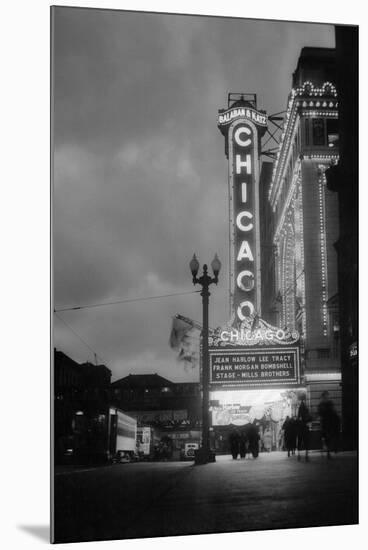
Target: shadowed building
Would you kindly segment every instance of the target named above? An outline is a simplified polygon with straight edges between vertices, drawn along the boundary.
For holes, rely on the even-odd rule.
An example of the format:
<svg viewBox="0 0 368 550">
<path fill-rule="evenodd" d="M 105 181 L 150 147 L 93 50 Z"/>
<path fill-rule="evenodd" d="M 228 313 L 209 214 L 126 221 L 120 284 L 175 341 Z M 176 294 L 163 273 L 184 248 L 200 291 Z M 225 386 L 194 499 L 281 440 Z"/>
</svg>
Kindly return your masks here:
<svg viewBox="0 0 368 550">
<path fill-rule="evenodd" d="M 337 87 L 339 95 L 338 113 L 339 111 L 340 155 L 338 164 L 332 167 L 326 172 L 328 189 L 337 193 L 339 204 L 339 235 L 335 246 L 338 258 L 339 292 L 337 303 L 339 310 L 339 319 L 341 339 L 341 351 L 343 402 L 343 426 L 344 442 L 346 447 L 356 449 L 358 444 L 358 275 L 358 27 L 348 26 L 335 26 L 336 46 Z"/>
<path fill-rule="evenodd" d="M 107 430 L 107 422 L 109 403 L 111 372 L 105 365 L 96 365 L 89 363 L 79 364 L 61 351 L 54 349 L 54 421 L 55 463 L 64 462 L 68 457 L 81 460 L 87 457 L 91 459 L 98 453 L 103 454 L 106 443 L 104 434 Z"/>
</svg>

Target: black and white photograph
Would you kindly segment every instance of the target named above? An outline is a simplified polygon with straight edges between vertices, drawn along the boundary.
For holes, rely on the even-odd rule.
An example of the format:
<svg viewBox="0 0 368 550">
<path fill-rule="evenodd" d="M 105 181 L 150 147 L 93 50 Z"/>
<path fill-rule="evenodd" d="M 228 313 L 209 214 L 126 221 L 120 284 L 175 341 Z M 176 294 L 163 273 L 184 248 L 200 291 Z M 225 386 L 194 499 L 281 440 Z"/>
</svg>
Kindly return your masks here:
<svg viewBox="0 0 368 550">
<path fill-rule="evenodd" d="M 358 462 L 358 52 L 359 25 L 325 22 L 299 21 L 262 18 L 56 6 L 50 7 L 51 126 L 51 543 L 70 543 L 357 525 L 359 521 Z"/>
</svg>

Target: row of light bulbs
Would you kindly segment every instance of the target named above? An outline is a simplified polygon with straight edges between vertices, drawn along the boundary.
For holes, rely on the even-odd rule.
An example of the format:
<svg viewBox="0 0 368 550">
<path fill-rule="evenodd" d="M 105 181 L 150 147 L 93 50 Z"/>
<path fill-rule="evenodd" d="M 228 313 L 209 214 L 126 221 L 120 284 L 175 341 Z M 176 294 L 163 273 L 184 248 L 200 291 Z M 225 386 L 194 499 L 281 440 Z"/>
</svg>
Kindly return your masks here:
<svg viewBox="0 0 368 550">
<path fill-rule="evenodd" d="M 300 105 L 300 101 L 295 101 L 296 97 L 304 94 L 320 96 L 330 94 L 336 97 L 337 93 L 335 86 L 331 82 L 327 81 L 319 88 L 315 87 L 311 81 L 306 81 L 302 86 L 292 90 L 290 95 L 280 143 L 279 150 L 276 156 L 276 160 L 273 171 L 269 194 L 269 198 L 271 201 L 272 192 L 275 182 L 277 171 L 281 177 L 283 171 L 286 157 L 290 144 L 290 140 L 295 120 L 298 113 L 296 108 Z M 337 107 L 338 103 L 328 102 L 322 102 L 322 107 Z M 302 104 L 303 108 L 307 106 L 307 103 L 305 100 Z M 314 106 L 314 102 L 310 101 L 308 106 Z M 282 149 L 284 151 L 280 162 L 280 155 Z M 316 107 L 320 106 L 320 102 L 316 101 Z M 284 142 L 286 137 L 286 144 Z"/>
</svg>

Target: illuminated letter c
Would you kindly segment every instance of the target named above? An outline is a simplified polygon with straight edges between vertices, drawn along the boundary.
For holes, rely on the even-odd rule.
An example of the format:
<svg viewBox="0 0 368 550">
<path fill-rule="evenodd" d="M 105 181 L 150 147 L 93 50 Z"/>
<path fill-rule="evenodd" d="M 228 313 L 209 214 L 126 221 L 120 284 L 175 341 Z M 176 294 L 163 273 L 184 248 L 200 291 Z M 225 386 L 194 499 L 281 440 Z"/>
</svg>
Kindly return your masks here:
<svg viewBox="0 0 368 550">
<path fill-rule="evenodd" d="M 239 146 L 246 147 L 250 145 L 251 143 L 251 139 L 244 139 L 246 140 L 241 139 L 240 135 L 244 133 L 251 136 L 251 132 L 250 128 L 246 127 L 239 127 L 235 132 L 234 137 L 235 141 Z"/>
<path fill-rule="evenodd" d="M 237 277 L 237 286 L 241 289 L 247 292 L 251 291 L 254 287 L 254 276 L 252 272 L 248 270 L 244 270 L 239 273 Z M 243 278 L 246 278 L 244 284 L 243 279 Z"/>
<path fill-rule="evenodd" d="M 239 230 L 246 232 L 252 230 L 253 228 L 253 223 L 249 223 L 248 225 L 244 225 L 242 221 L 243 218 L 253 219 L 253 216 L 251 212 L 246 211 L 242 211 L 237 215 L 236 220 L 236 224 Z"/>
</svg>

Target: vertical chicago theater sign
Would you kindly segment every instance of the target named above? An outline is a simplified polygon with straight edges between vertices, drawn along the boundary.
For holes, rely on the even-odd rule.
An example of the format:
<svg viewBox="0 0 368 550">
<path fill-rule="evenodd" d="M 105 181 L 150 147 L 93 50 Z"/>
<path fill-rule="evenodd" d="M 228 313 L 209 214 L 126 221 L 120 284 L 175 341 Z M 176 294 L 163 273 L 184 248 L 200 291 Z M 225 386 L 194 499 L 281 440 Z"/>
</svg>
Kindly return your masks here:
<svg viewBox="0 0 368 550">
<path fill-rule="evenodd" d="M 226 148 L 229 170 L 230 228 L 230 297 L 231 313 L 235 325 L 239 325 L 246 319 L 256 314 L 261 315 L 261 280 L 260 257 L 259 202 L 259 153 L 260 139 L 267 127 L 267 118 L 264 112 L 260 112 L 253 108 L 248 102 L 242 100 L 237 102 L 227 111 L 219 111 L 218 122 L 218 127 L 225 137 Z"/>
<path fill-rule="evenodd" d="M 255 97 L 253 102 L 244 101 L 243 97 L 227 110 L 219 110 L 218 126 L 225 138 L 225 150 L 228 160 L 229 180 L 230 258 L 230 294 L 231 318 L 228 324 L 213 331 L 209 338 L 209 358 L 210 382 L 212 389 L 237 387 L 248 388 L 286 388 L 300 385 L 300 367 L 299 334 L 295 331 L 271 325 L 261 318 L 261 289 L 259 191 L 259 158 L 260 140 L 267 127 L 267 117 L 264 112 L 256 110 Z"/>
</svg>

